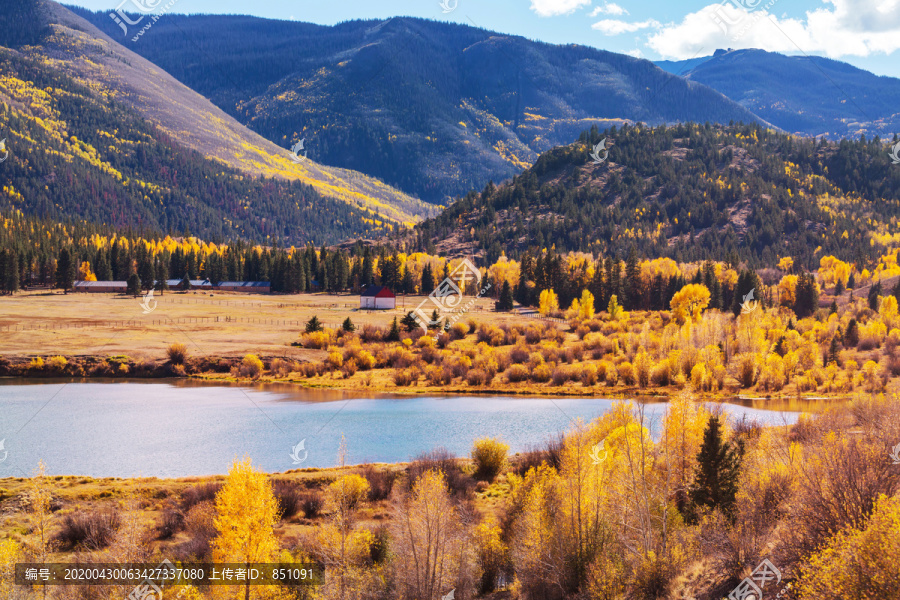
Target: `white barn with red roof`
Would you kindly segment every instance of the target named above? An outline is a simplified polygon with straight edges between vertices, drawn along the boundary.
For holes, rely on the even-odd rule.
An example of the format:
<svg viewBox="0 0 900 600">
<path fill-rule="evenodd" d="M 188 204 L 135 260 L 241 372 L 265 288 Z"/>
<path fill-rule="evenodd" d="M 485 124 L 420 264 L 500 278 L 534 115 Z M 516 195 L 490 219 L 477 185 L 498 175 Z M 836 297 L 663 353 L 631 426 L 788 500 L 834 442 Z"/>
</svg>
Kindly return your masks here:
<svg viewBox="0 0 900 600">
<path fill-rule="evenodd" d="M 396 296 L 389 288 L 382 286 L 373 286 L 368 287 L 360 296 L 360 309 L 377 310 L 390 310 L 396 308 Z"/>
</svg>

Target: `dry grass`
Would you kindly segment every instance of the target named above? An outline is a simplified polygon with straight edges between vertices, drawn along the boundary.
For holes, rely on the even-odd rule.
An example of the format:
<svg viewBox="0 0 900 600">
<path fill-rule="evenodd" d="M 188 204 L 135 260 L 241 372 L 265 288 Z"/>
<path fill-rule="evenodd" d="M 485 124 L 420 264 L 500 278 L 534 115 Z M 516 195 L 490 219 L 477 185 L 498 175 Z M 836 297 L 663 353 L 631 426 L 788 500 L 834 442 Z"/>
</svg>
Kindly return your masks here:
<svg viewBox="0 0 900 600">
<path fill-rule="evenodd" d="M 143 360 L 166 360 L 168 346 L 173 343 L 183 343 L 191 356 L 242 357 L 250 352 L 267 357 L 275 356 L 298 360 L 321 359 L 318 352 L 292 346 L 303 330 L 302 324 L 316 314 L 327 325 L 338 326 L 349 316 L 358 328 L 366 325 L 385 326 L 395 317 L 415 308 L 424 298 L 418 297 L 398 298 L 398 310 L 387 312 L 359 312 L 357 296 L 313 294 L 277 296 L 192 291 L 188 292 L 168 292 L 155 298 L 159 305 L 150 315 L 144 315 L 138 299 L 110 294 L 20 293 L 10 297 L 0 297 L 0 334 L 4 337 L 0 357 L 111 355 L 124 355 Z M 479 320 L 494 323 L 512 321 L 516 316 L 489 312 L 477 312 Z M 476 308 L 481 311 L 491 311 L 494 301 L 486 298 L 477 300 Z M 106 323 L 132 321 L 134 325 L 123 327 L 103 327 Z M 70 328 L 21 331 L 23 326 L 27 328 Z M 298 325 L 277 325 L 274 321 L 302 323 Z M 210 319 L 214 322 L 185 322 L 190 319 Z M 20 331 L 5 331 L 17 325 Z"/>
</svg>

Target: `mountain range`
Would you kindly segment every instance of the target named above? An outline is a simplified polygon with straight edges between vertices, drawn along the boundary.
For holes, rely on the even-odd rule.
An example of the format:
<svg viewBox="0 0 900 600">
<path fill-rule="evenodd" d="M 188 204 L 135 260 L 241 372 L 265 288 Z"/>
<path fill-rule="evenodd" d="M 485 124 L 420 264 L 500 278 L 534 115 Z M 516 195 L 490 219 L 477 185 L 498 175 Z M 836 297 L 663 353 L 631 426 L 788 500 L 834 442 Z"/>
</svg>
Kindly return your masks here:
<svg viewBox="0 0 900 600">
<path fill-rule="evenodd" d="M 153 64 L 116 43 L 85 20 L 57 4 L 46 0 L 24 0 L 0 7 L 0 99 L 3 103 L 2 126 L 10 153 L 1 173 L 6 193 L 0 199 L 5 206 L 46 217 L 79 218 L 126 227 L 179 232 L 189 229 L 210 239 L 235 237 L 296 243 L 335 241 L 349 236 L 380 235 L 394 226 L 411 224 L 436 210 L 372 177 L 302 159 L 255 134 Z"/>
<path fill-rule="evenodd" d="M 561 249 L 617 251 L 634 244 L 647 253 L 691 259 L 747 250 L 761 263 L 786 252 L 812 260 L 815 251 L 860 252 L 857 242 L 886 233 L 900 183 L 886 165 L 884 142 L 868 134 L 875 125 L 886 133 L 893 118 L 887 101 L 898 83 L 836 62 L 751 51 L 724 51 L 687 63 L 662 64 L 681 78 L 647 61 L 575 45 L 555 46 L 466 26 L 408 18 L 347 22 L 331 27 L 237 16 L 167 16 L 158 20 L 128 16 L 128 27 L 104 14 L 64 7 L 49 0 L 26 0 L 0 6 L 0 124 L 10 159 L 0 164 L 0 208 L 58 220 L 73 219 L 162 233 L 188 231 L 211 240 L 238 238 L 271 243 L 332 243 L 349 239 L 390 235 L 431 216 L 415 233 L 417 245 L 450 250 L 460 246 L 492 256 L 552 244 Z M 818 145 L 782 132 L 835 136 L 838 123 L 846 133 L 867 133 L 865 141 Z M 607 137 L 610 161 L 599 171 L 586 157 Z M 854 91 L 837 107 L 826 86 Z M 864 122 L 850 118 L 850 105 L 874 117 Z M 692 125 L 671 127 L 673 123 L 733 123 L 725 127 Z M 441 215 L 437 203 L 451 204 Z"/>
<path fill-rule="evenodd" d="M 425 201 L 445 204 L 490 180 L 505 180 L 532 164 L 542 152 L 573 141 L 581 131 L 595 124 L 602 128 L 637 121 L 649 123 L 759 121 L 755 114 L 706 86 L 668 74 L 648 61 L 578 45 L 552 45 L 463 25 L 400 17 L 382 21 L 349 21 L 331 27 L 242 16 L 168 15 L 135 41 L 132 32 L 124 33 L 108 14 L 79 10 L 79 14 L 109 35 L 209 99 L 228 114 L 284 149 L 305 138 L 311 155 L 322 163 L 364 172 Z"/>
<path fill-rule="evenodd" d="M 789 56 L 761 50 L 719 50 L 714 55 L 683 61 L 662 61 L 655 64 L 666 70 L 715 89 L 764 120 L 787 132 L 810 136 L 825 136 L 831 139 L 857 138 L 861 135 L 889 137 L 900 131 L 900 79 L 876 75 L 843 62 L 815 56 Z"/>
</svg>

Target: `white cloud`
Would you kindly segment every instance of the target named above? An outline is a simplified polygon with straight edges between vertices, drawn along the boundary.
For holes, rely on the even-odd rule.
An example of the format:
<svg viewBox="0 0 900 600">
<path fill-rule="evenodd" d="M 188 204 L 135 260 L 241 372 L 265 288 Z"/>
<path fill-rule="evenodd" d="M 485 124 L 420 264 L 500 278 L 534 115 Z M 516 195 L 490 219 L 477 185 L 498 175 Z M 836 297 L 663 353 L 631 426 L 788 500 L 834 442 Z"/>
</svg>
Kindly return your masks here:
<svg viewBox="0 0 900 600">
<path fill-rule="evenodd" d="M 628 15 L 629 13 L 626 9 L 615 3 L 605 3 L 605 4 L 594 9 L 589 16 L 593 18 L 602 14 L 606 14 L 616 16 Z"/>
<path fill-rule="evenodd" d="M 657 28 L 661 26 L 659 22 L 652 19 L 641 22 L 629 22 L 621 20 L 611 19 L 605 19 L 593 24 L 592 28 L 608 36 L 617 35 L 624 33 L 632 33 L 644 29 L 653 28 Z"/>
<path fill-rule="evenodd" d="M 778 17 L 767 11 L 777 9 L 777 0 L 769 0 L 754 11 L 748 12 L 739 10 L 730 3 L 709 5 L 697 12 L 686 15 L 681 23 L 666 24 L 648 40 L 648 46 L 666 58 L 687 59 L 702 53 L 707 54 L 718 48 L 761 48 L 769 51 L 819 53 L 834 58 L 846 56 L 867 56 L 877 53 L 889 54 L 900 49 L 900 0 L 823 0 L 824 6 L 807 12 L 805 19 Z"/>
<path fill-rule="evenodd" d="M 580 8 L 591 4 L 591 0 L 531 0 L 531 9 L 537 13 L 540 17 L 548 17 L 569 14 Z"/>
<path fill-rule="evenodd" d="M 643 52 L 639 49 L 636 49 L 626 52 L 626 54 L 635 58 L 643 58 L 644 56 Z"/>
</svg>

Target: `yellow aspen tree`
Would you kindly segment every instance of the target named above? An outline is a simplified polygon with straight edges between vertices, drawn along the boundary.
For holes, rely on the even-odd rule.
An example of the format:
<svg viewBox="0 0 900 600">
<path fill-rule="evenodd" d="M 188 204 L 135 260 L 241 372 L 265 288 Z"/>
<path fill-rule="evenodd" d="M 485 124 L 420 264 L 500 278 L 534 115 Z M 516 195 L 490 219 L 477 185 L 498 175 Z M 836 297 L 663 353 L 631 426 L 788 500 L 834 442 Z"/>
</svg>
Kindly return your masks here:
<svg viewBox="0 0 900 600">
<path fill-rule="evenodd" d="M 711 296 L 709 291 L 703 284 L 689 284 L 677 292 L 673 297 L 670 304 L 675 317 L 679 323 L 684 323 L 688 317 L 695 321 L 700 319 L 702 312 L 706 309 L 709 304 Z"/>
<path fill-rule="evenodd" d="M 79 280 L 89 282 L 97 282 L 97 277 L 92 271 L 91 266 L 89 261 L 83 261 L 79 267 Z"/>
<path fill-rule="evenodd" d="M 547 316 L 559 310 L 559 303 L 557 294 L 551 289 L 541 291 L 539 298 L 539 313 L 543 316 Z"/>
<path fill-rule="evenodd" d="M 214 521 L 218 535 L 213 542 L 213 558 L 215 562 L 248 564 L 269 562 L 275 557 L 278 550 L 274 529 L 278 516 L 278 504 L 267 475 L 254 469 L 250 459 L 246 458 L 242 461 L 235 461 L 230 469 L 225 484 L 216 497 L 215 504 L 217 516 Z M 250 599 L 250 586 L 248 581 L 244 593 L 245 600 Z"/>
<path fill-rule="evenodd" d="M 466 555 L 458 551 L 464 544 L 464 533 L 460 519 L 448 490 L 442 471 L 430 470 L 419 478 L 412 491 L 399 508 L 395 524 L 396 563 L 398 580 L 403 589 L 402 597 L 417 600 L 435 600 L 446 595 L 450 590 L 459 587 L 460 558 Z"/>
<path fill-rule="evenodd" d="M 607 311 L 611 320 L 615 321 L 623 318 L 626 314 L 623 308 L 618 303 L 617 295 L 613 294 L 610 298 L 607 308 Z"/>
<path fill-rule="evenodd" d="M 782 271 L 786 273 L 791 273 L 793 270 L 794 260 L 790 257 L 783 257 L 778 264 L 778 268 Z"/>
<path fill-rule="evenodd" d="M 17 593 L 17 587 L 14 583 L 15 575 L 15 566 L 17 562 L 23 562 L 24 559 L 22 550 L 14 540 L 10 539 L 0 540 L 0 599 L 5 600 L 11 600 L 19 595 Z"/>
<path fill-rule="evenodd" d="M 580 306 L 578 318 L 582 320 L 588 320 L 593 318 L 595 313 L 595 299 L 592 293 L 587 290 L 583 290 L 580 300 Z"/>
<path fill-rule="evenodd" d="M 780 298 L 780 305 L 788 307 L 793 307 L 796 302 L 796 290 L 798 281 L 798 277 L 795 275 L 787 275 L 779 282 L 778 287 Z"/>
<path fill-rule="evenodd" d="M 897 322 L 898 314 L 898 303 L 896 297 L 889 295 L 882 299 L 880 309 L 880 314 L 882 321 L 887 328 L 889 330 L 894 328 Z"/>
</svg>

